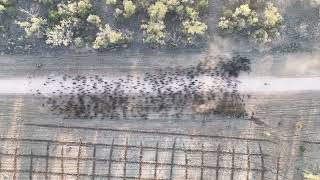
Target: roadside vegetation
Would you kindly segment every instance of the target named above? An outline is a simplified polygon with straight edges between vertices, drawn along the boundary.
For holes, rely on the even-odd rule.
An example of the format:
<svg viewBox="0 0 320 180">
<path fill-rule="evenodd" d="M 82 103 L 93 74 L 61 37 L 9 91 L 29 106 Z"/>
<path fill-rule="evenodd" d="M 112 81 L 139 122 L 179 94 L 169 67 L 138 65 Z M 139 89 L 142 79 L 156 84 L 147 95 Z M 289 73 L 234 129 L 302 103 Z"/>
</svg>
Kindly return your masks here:
<svg viewBox="0 0 320 180">
<path fill-rule="evenodd" d="M 88 45 L 95 49 L 105 48 L 126 43 L 126 36 L 116 28 L 112 28 L 109 24 L 102 24 L 100 17 L 94 14 L 93 5 L 90 0 L 81 0 L 77 1 L 60 2 L 51 9 L 48 12 L 46 17 L 41 17 L 37 15 L 26 12 L 28 18 L 23 21 L 16 21 L 17 25 L 23 28 L 28 38 L 37 38 L 44 39 L 46 44 L 52 47 L 65 46 L 63 47 L 74 46 L 79 48 Z M 39 3 L 43 3 L 47 4 L 52 2 L 50 1 L 42 1 Z M 92 36 L 92 32 L 96 32 L 94 36 Z"/>
<path fill-rule="evenodd" d="M 1 21 L 0 27 L 0 31 L 6 31 L 4 30 L 8 27 L 5 27 L 4 19 L 14 19 L 16 15 L 16 7 L 15 9 L 16 1 L 14 0 L 0 0 L 0 16 L 2 23 Z"/>
<path fill-rule="evenodd" d="M 105 49 L 117 47 L 128 44 L 133 41 L 142 43 L 148 46 L 156 48 L 161 47 L 183 47 L 191 45 L 195 45 L 200 41 L 206 38 L 207 25 L 202 19 L 203 12 L 206 12 L 208 7 L 208 0 L 198 0 L 194 1 L 184 0 L 160 0 L 150 1 L 144 0 L 140 1 L 122 0 L 105 0 L 103 8 L 113 11 L 113 17 L 114 21 L 110 25 L 110 20 L 106 19 L 111 17 L 105 17 L 95 13 L 99 11 L 92 0 L 64 1 L 57 2 L 52 0 L 34 0 L 41 5 L 50 7 L 48 12 L 43 13 L 46 15 L 39 15 L 26 10 L 22 10 L 27 17 L 22 20 L 16 20 L 15 22 L 20 28 L 24 29 L 26 38 L 35 38 L 42 39 L 49 47 L 90 47 L 94 49 Z M 118 28 L 126 24 L 130 27 L 130 23 L 139 23 L 138 28 L 129 30 Z M 142 17 L 136 21 L 132 20 L 138 17 Z M 136 40 L 131 35 L 135 33 Z"/>
<path fill-rule="evenodd" d="M 320 175 L 317 175 L 311 172 L 306 171 L 305 173 L 304 171 L 304 180 L 320 180 Z"/>
<path fill-rule="evenodd" d="M 275 5 L 269 2 L 260 3 L 258 6 L 254 6 L 249 3 L 238 4 L 234 5 L 230 4 L 220 12 L 216 12 L 221 15 L 217 24 L 211 24 L 211 26 L 217 26 L 220 32 L 209 33 L 208 19 L 212 17 L 209 16 L 209 0 L 96 0 L 35 0 L 31 1 L 31 6 L 20 5 L 16 0 L 0 0 L 0 15 L 7 20 L 11 18 L 10 22 L 6 24 L 2 23 L 0 27 L 4 36 L 9 37 L 10 36 L 4 35 L 12 30 L 16 31 L 11 38 L 16 38 L 15 42 L 20 45 L 27 44 L 44 44 L 39 46 L 44 47 L 73 49 L 82 48 L 99 50 L 127 47 L 133 44 L 154 48 L 170 48 L 201 47 L 206 46 L 209 38 L 209 34 L 215 36 L 242 36 L 259 43 L 265 44 L 280 36 L 281 29 L 284 19 Z M 15 24 L 14 28 L 7 24 Z"/>
<path fill-rule="evenodd" d="M 279 37 L 280 33 L 279 31 L 281 27 L 282 21 L 283 23 L 283 18 L 276 7 L 272 3 L 268 2 L 263 4 L 262 4 L 255 8 L 251 7 L 250 4 L 242 4 L 237 7 L 233 9 L 225 9 L 221 18 L 218 25 L 221 30 L 227 33 L 231 34 L 235 34 L 247 37 L 259 43 L 264 43 L 271 42 L 275 38 Z"/>
</svg>

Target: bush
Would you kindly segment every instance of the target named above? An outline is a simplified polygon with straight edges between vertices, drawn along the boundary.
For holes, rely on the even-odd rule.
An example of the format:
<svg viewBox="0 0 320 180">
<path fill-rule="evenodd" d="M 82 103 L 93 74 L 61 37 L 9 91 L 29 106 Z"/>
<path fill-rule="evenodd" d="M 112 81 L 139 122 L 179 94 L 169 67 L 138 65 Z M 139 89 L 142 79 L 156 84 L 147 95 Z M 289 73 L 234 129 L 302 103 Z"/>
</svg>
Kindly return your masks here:
<svg viewBox="0 0 320 180">
<path fill-rule="evenodd" d="M 176 47 L 179 43 L 184 45 L 194 43 L 197 37 L 202 37 L 206 34 L 207 27 L 206 23 L 201 21 L 200 15 L 199 11 L 205 11 L 208 7 L 208 0 L 151 0 L 141 0 L 137 1 L 129 0 L 121 0 L 122 4 L 117 1 L 117 3 L 112 3 L 115 9 L 114 16 L 117 17 L 123 17 L 127 18 L 131 17 L 138 12 L 144 15 L 140 17 L 145 17 L 145 12 L 147 16 L 147 19 L 143 20 L 140 28 L 142 31 L 143 38 L 143 42 L 158 47 L 165 45 L 167 43 L 174 44 Z M 165 22 L 166 22 L 170 19 L 172 22 L 172 28 L 168 34 L 167 32 Z"/>
<path fill-rule="evenodd" d="M 47 20 L 44 19 L 39 17 L 33 16 L 26 21 L 16 21 L 16 24 L 25 30 L 26 34 L 27 37 L 34 36 L 38 37 L 42 37 L 43 35 L 44 27 L 47 23 Z"/>
<path fill-rule="evenodd" d="M 320 180 L 320 175 L 315 174 L 311 172 L 306 171 L 306 173 L 305 171 L 303 175 L 305 180 Z"/>
<path fill-rule="evenodd" d="M 206 30 L 207 30 L 207 25 L 204 23 L 194 19 L 192 20 L 187 20 L 183 21 L 182 25 L 183 27 L 183 31 L 187 38 L 188 43 L 191 44 L 193 43 L 196 36 L 200 36 L 204 35 Z"/>
<path fill-rule="evenodd" d="M 101 20 L 99 16 L 95 15 L 89 15 L 87 19 L 88 22 L 97 26 L 98 27 L 100 27 L 101 23 Z"/>
<path fill-rule="evenodd" d="M 116 5 L 117 4 L 117 0 L 106 0 L 106 4 L 109 5 Z"/>
<path fill-rule="evenodd" d="M 114 14 L 115 17 L 120 17 L 123 13 L 123 11 L 121 9 L 117 8 L 116 7 Z"/>
<path fill-rule="evenodd" d="M 155 4 L 151 5 L 148 9 L 148 14 L 151 21 L 156 21 L 163 20 L 165 16 L 168 11 L 168 9 L 166 5 L 162 2 L 161 1 L 157 1 Z"/>
<path fill-rule="evenodd" d="M 63 19 L 66 19 L 67 17 L 67 15 L 59 12 L 60 11 L 55 10 L 51 10 L 50 12 L 49 10 L 48 16 L 48 20 L 52 22 L 58 22 Z"/>
<path fill-rule="evenodd" d="M 267 3 L 264 9 L 257 12 L 250 8 L 249 4 L 243 4 L 236 8 L 234 11 L 228 10 L 225 11 L 218 24 L 219 28 L 223 30 L 228 32 L 235 33 L 248 36 L 252 38 L 256 41 L 260 43 L 266 43 L 271 41 L 271 40 L 279 35 L 279 30 L 283 19 L 279 13 L 277 8 L 271 3 Z"/>
<path fill-rule="evenodd" d="M 63 3 L 59 3 L 57 6 L 58 12 L 61 14 L 65 14 L 69 16 L 78 16 L 82 18 L 86 17 L 90 12 L 92 7 L 92 5 L 90 2 L 90 0 L 79 0 L 81 1 L 77 1 L 73 2 L 69 1 L 68 2 L 67 4 Z"/>
<path fill-rule="evenodd" d="M 56 8 L 48 12 L 49 24 L 46 20 L 36 17 L 32 17 L 29 21 L 21 22 L 17 21 L 17 24 L 21 27 L 25 29 L 27 36 L 36 35 L 39 37 L 44 37 L 45 43 L 53 47 L 64 46 L 66 47 L 73 44 L 77 47 L 82 47 L 85 43 L 83 40 L 83 35 L 89 32 L 83 32 L 87 30 L 86 26 L 89 22 L 97 26 L 97 30 L 101 25 L 101 20 L 98 16 L 90 14 L 92 9 L 92 5 L 89 0 L 73 0 L 65 3 L 63 2 L 57 4 Z M 110 41 L 113 42 L 114 36 L 110 36 Z M 25 13 L 30 14 L 26 10 Z"/>
<path fill-rule="evenodd" d="M 43 4 L 50 4 L 54 1 L 52 0 L 34 0 L 36 1 Z"/>
<path fill-rule="evenodd" d="M 120 32 L 116 30 L 113 30 L 107 23 L 104 27 L 100 27 L 99 30 L 101 30 L 97 33 L 95 41 L 93 43 L 92 47 L 95 49 L 100 49 L 122 44 L 127 42 L 127 38 Z"/>
<path fill-rule="evenodd" d="M 259 29 L 255 31 L 254 32 L 252 35 L 253 38 L 258 42 L 259 42 L 263 43 L 268 42 L 270 41 L 268 33 L 263 29 Z"/>
<path fill-rule="evenodd" d="M 204 11 L 208 6 L 208 0 L 126 0 L 105 0 L 106 4 L 111 5 L 114 10 L 114 17 L 121 17 L 117 20 L 123 20 L 120 18 L 130 18 L 139 13 L 142 13 L 137 20 L 142 18 L 139 30 L 143 36 L 143 43 L 147 43 L 154 47 L 158 47 L 166 45 L 167 43 L 175 46 L 191 44 L 195 42 L 198 37 L 204 37 L 207 29 L 207 24 L 201 20 L 201 15 L 200 11 Z M 59 0 L 54 8 L 49 11 L 48 16 L 48 21 L 42 22 L 31 21 L 21 22 L 16 22 L 19 26 L 25 29 L 27 36 L 36 35 L 45 39 L 45 43 L 53 47 L 74 45 L 80 47 L 85 44 L 84 39 L 90 41 L 86 44 L 92 44 L 93 49 L 100 49 L 120 45 L 129 41 L 127 36 L 120 31 L 113 28 L 107 24 L 103 25 L 99 16 L 93 14 L 93 5 L 91 0 L 75 0 L 61 1 Z M 41 3 L 54 2 L 53 0 L 33 0 Z M 273 13 L 272 6 L 268 12 L 268 16 Z M 87 31 L 97 32 L 95 37 Z M 270 23 L 274 15 L 269 17 Z M 0 14 L 1 12 L 1 0 L 0 1 Z M 173 23 L 166 25 L 165 22 Z M 133 28 L 136 26 L 131 26 L 128 28 Z"/>
<path fill-rule="evenodd" d="M 201 12 L 202 11 L 206 11 L 208 9 L 209 5 L 209 1 L 207 0 L 197 0 L 196 3 L 196 7 L 197 11 Z"/>
<path fill-rule="evenodd" d="M 73 36 L 72 27 L 74 22 L 73 22 L 69 20 L 62 20 L 59 25 L 54 26 L 53 28 L 49 28 L 46 32 L 46 44 L 54 46 L 54 47 L 59 46 L 69 46 L 73 41 Z"/>
<path fill-rule="evenodd" d="M 136 7 L 133 3 L 132 1 L 128 0 L 124 0 L 123 3 L 124 8 L 124 12 L 123 14 L 125 18 L 128 18 L 131 17 L 134 13 L 135 15 Z"/>
<path fill-rule="evenodd" d="M 79 37 L 78 37 L 74 39 L 74 43 L 76 47 L 80 48 L 84 46 L 85 44 L 83 38 Z"/>
<path fill-rule="evenodd" d="M 89 0 L 81 0 L 77 1 L 69 1 L 66 3 L 59 3 L 56 10 L 51 10 L 48 16 L 51 23 L 51 27 L 47 28 L 45 33 L 46 41 L 45 39 L 46 44 L 50 45 L 54 47 L 61 46 L 68 46 L 74 43 L 78 48 L 81 44 L 82 38 L 78 37 L 74 39 L 74 35 L 79 35 L 80 24 L 85 22 L 89 22 L 94 24 L 98 26 L 101 22 L 100 18 L 95 15 L 88 15 L 91 11 L 92 5 Z"/>
<path fill-rule="evenodd" d="M 182 31 L 184 34 L 187 40 L 188 44 L 193 44 L 195 41 L 196 37 L 199 37 L 204 35 L 207 29 L 207 25 L 203 22 L 201 22 L 199 17 L 199 13 L 192 8 L 188 7 L 186 9 L 186 17 L 184 21 L 182 23 Z"/>
<path fill-rule="evenodd" d="M 9 15 L 14 16 L 16 15 L 16 8 L 13 8 L 14 2 L 13 0 L 0 0 L 0 14 L 4 14 L 2 13 L 7 12 Z"/>
<path fill-rule="evenodd" d="M 185 13 L 187 17 L 187 18 L 192 19 L 198 19 L 199 17 L 199 12 L 195 11 L 193 8 L 187 7 L 185 11 L 187 12 Z"/>
<path fill-rule="evenodd" d="M 12 0 L 0 0 L 0 4 L 6 7 L 13 5 L 14 1 Z"/>
<path fill-rule="evenodd" d="M 264 16 L 264 25 L 269 28 L 271 28 L 275 27 L 281 23 L 283 19 L 281 15 L 278 12 L 278 10 L 272 3 L 268 3 L 266 9 L 265 7 Z"/>
<path fill-rule="evenodd" d="M 165 44 L 165 40 L 166 34 L 165 29 L 166 27 L 163 21 L 153 22 L 155 21 L 151 21 L 147 23 L 140 26 L 143 31 L 144 38 L 143 40 L 144 42 L 156 47 L 161 46 Z"/>
<path fill-rule="evenodd" d="M 162 2 L 166 5 L 169 10 L 173 10 L 180 5 L 180 1 L 178 0 L 161 0 L 161 2 Z"/>
<path fill-rule="evenodd" d="M 0 14 L 1 14 L 6 11 L 6 7 L 5 6 L 0 4 Z"/>
<path fill-rule="evenodd" d="M 150 6 L 150 1 L 148 0 L 141 0 L 137 1 L 137 3 L 140 7 L 141 5 L 141 8 L 146 9 Z"/>
</svg>

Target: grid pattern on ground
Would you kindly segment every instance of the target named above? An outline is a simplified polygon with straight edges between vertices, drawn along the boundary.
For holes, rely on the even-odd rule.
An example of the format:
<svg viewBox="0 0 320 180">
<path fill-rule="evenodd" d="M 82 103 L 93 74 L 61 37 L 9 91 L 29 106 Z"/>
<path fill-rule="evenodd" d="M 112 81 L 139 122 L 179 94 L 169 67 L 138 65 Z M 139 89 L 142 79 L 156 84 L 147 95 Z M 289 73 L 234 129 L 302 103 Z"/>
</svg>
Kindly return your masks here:
<svg viewBox="0 0 320 180">
<path fill-rule="evenodd" d="M 264 180 L 269 170 L 266 166 L 266 159 L 271 156 L 263 152 L 263 147 L 259 142 L 255 142 L 258 146 L 259 152 L 251 151 L 250 146 L 247 144 L 245 152 L 241 151 L 236 147 L 232 147 L 221 144 L 217 144 L 215 148 L 208 150 L 203 143 L 196 148 L 187 148 L 178 144 L 182 142 L 176 140 L 176 136 L 173 136 L 173 141 L 169 147 L 162 147 L 158 141 L 155 146 L 151 146 L 141 141 L 139 145 L 129 144 L 127 137 L 124 143 L 116 142 L 114 138 L 110 143 L 99 143 L 85 142 L 80 139 L 79 141 L 70 141 L 18 138 L 12 138 L 4 137 L 0 138 L 1 147 L 0 156 L 0 174 L 5 175 L 12 179 L 89 179 L 142 179 L 146 180 L 150 179 L 198 179 L 202 180 L 207 179 L 214 179 L 218 180 L 229 179 L 233 180 L 240 179 L 259 179 Z M 279 179 L 279 161 L 276 167 L 275 179 Z M 47 128 L 64 128 L 64 127 L 51 127 Z M 216 137 L 211 137 L 213 142 Z"/>
</svg>

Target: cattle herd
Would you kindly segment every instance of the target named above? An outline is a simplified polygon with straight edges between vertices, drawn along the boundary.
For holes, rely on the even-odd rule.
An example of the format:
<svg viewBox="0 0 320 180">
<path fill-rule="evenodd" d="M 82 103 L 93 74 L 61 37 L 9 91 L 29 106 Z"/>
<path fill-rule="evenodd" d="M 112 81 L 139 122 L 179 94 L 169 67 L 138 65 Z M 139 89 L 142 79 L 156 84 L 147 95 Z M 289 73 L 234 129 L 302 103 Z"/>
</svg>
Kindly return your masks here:
<svg viewBox="0 0 320 180">
<path fill-rule="evenodd" d="M 131 118 L 141 118 L 146 119 L 158 117 L 166 117 L 171 116 L 175 118 L 180 118 L 184 116 L 199 116 L 206 117 L 210 115 L 219 115 L 238 118 L 252 118 L 253 114 L 247 112 L 245 106 L 245 99 L 250 97 L 250 95 L 240 94 L 237 89 L 239 82 L 237 78 L 240 72 L 250 72 L 250 59 L 241 56 L 227 57 L 216 56 L 218 57 L 208 57 L 196 65 L 188 67 L 183 67 L 179 66 L 162 69 L 156 69 L 151 73 L 128 73 L 127 75 L 115 78 L 100 75 L 94 76 L 69 75 L 51 76 L 47 77 L 41 88 L 37 89 L 34 95 L 45 98 L 43 105 L 47 107 L 55 114 L 63 115 L 66 118 L 120 118 L 124 119 Z"/>
</svg>

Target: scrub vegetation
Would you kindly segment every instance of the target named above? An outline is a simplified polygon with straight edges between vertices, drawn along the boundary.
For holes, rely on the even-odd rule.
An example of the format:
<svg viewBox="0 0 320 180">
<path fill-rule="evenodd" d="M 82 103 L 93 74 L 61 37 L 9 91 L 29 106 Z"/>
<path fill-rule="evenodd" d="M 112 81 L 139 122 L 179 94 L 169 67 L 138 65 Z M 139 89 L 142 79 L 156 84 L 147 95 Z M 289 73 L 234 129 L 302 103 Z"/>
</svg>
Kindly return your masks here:
<svg viewBox="0 0 320 180">
<path fill-rule="evenodd" d="M 217 12 L 210 13 L 218 9 L 212 9 L 216 2 L 207 0 L 90 0 L 34 0 L 27 4 L 22 4 L 15 0 L 0 0 L 0 16 L 8 22 L 1 24 L 2 35 L 12 39 L 14 48 L 20 46 L 41 47 L 59 49 L 73 49 L 82 48 L 102 51 L 107 49 L 124 48 L 130 45 L 155 48 L 177 48 L 194 47 L 198 48 L 206 46 L 209 39 L 218 36 L 224 36 L 235 37 L 240 36 L 251 39 L 256 43 L 266 44 L 281 36 L 281 29 L 285 21 L 284 17 L 279 11 L 275 4 L 267 1 L 259 2 L 257 6 L 245 1 L 241 4 L 233 4 L 229 2 Z M 208 22 L 216 22 L 214 23 L 209 26 Z M 12 36 L 6 35 L 12 33 Z M 14 28 L 12 24 L 16 24 Z"/>
<path fill-rule="evenodd" d="M 306 171 L 305 173 L 304 171 L 304 179 L 307 180 L 320 180 L 320 175 L 317 175 L 311 172 Z"/>
<path fill-rule="evenodd" d="M 276 7 L 271 3 L 269 2 L 257 7 L 260 8 L 253 8 L 248 4 L 242 4 L 234 9 L 228 9 L 224 10 L 223 15 L 220 19 L 218 26 L 222 30 L 228 33 L 234 33 L 239 35 L 246 36 L 260 43 L 264 43 L 271 42 L 275 38 L 280 36 L 279 30 L 283 21 L 283 18 Z"/>
<path fill-rule="evenodd" d="M 30 11 L 23 10 L 27 18 L 14 21 L 20 28 L 24 29 L 26 38 L 35 38 L 42 39 L 49 47 L 90 47 L 94 49 L 104 49 L 118 47 L 122 45 L 128 44 L 133 41 L 153 47 L 166 47 L 171 45 L 183 47 L 197 44 L 201 39 L 205 39 L 208 26 L 202 19 L 202 12 L 207 11 L 208 5 L 208 0 L 197 0 L 193 1 L 187 0 L 164 0 L 148 1 L 144 0 L 140 1 L 122 0 L 107 0 L 103 3 L 105 7 L 101 7 L 113 12 L 113 17 L 108 17 L 95 13 L 100 11 L 95 4 L 97 1 L 87 0 L 56 1 L 50 0 L 36 0 L 40 5 L 50 7 L 48 11 L 41 16 Z M 120 28 L 126 25 L 130 26 L 130 23 L 139 23 L 138 28 L 129 30 Z M 133 39 L 132 34 L 138 34 L 137 39 Z"/>
</svg>

